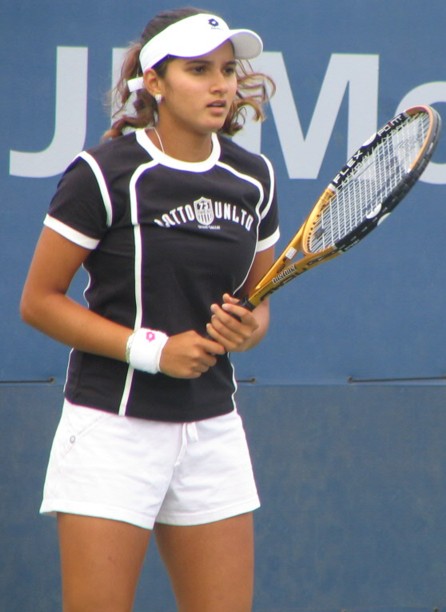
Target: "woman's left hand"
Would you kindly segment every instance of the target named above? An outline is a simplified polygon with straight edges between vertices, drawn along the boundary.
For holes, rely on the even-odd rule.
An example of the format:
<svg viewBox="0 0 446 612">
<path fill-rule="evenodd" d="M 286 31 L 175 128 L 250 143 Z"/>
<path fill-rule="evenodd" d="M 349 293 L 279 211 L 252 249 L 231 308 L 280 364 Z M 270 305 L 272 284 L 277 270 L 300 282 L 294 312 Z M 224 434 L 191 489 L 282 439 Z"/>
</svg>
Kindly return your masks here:
<svg viewBox="0 0 446 612">
<path fill-rule="evenodd" d="M 210 337 L 224 346 L 227 352 L 242 352 L 252 347 L 257 341 L 255 332 L 259 329 L 259 323 L 254 313 L 239 305 L 239 300 L 227 294 L 223 294 L 223 305 L 213 304 L 211 308 L 212 315 L 210 323 L 207 324 L 207 332 Z"/>
</svg>

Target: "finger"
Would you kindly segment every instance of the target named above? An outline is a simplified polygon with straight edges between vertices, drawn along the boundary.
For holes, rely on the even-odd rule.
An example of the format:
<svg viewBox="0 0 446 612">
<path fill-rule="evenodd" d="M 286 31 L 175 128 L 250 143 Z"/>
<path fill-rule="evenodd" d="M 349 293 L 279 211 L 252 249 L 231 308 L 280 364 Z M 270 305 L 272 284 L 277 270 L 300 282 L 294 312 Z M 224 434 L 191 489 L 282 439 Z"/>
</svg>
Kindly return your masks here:
<svg viewBox="0 0 446 612">
<path fill-rule="evenodd" d="M 224 347 L 219 343 L 215 341 L 215 339 L 206 338 L 202 338 L 201 348 L 203 349 L 204 353 L 209 356 L 218 355 L 223 355 L 226 351 Z"/>
<path fill-rule="evenodd" d="M 231 339 L 229 339 L 227 335 L 222 334 L 216 329 L 212 323 L 207 323 L 207 332 L 209 336 L 213 338 L 220 343 L 225 347 L 225 352 L 229 352 L 233 351 L 236 347 L 238 343 Z"/>
<path fill-rule="evenodd" d="M 227 341 L 235 342 L 239 341 L 241 335 L 243 336 L 246 330 L 231 314 L 224 313 L 222 310 L 218 310 L 212 315 L 210 323 L 218 335 L 217 336 L 213 335 L 212 336 L 218 343 L 222 337 L 225 341 L 225 347 Z"/>
<path fill-rule="evenodd" d="M 235 334 L 240 335 L 244 338 L 246 338 L 254 332 L 258 327 L 258 322 L 252 314 L 244 308 L 238 305 L 224 303 L 221 308 L 216 305 L 214 305 L 211 310 L 216 318 L 220 322 Z M 223 333 L 223 329 L 219 326 L 219 330 Z M 215 321 L 211 319 L 213 325 Z"/>
<path fill-rule="evenodd" d="M 209 324 L 208 322 L 207 329 L 208 335 L 214 338 L 218 342 L 222 344 L 229 353 L 240 348 L 251 335 L 245 328 L 242 328 L 242 333 L 234 332 L 224 325 L 214 316 Z"/>
<path fill-rule="evenodd" d="M 250 312 L 243 307 L 237 304 L 229 303 L 222 303 L 222 310 L 227 313 L 231 315 L 232 318 L 244 324 L 249 324 L 249 322 L 254 320 Z"/>
<path fill-rule="evenodd" d="M 227 293 L 226 292 L 223 296 L 223 302 L 226 303 L 238 304 L 239 302 L 240 301 L 236 298 Z"/>
</svg>

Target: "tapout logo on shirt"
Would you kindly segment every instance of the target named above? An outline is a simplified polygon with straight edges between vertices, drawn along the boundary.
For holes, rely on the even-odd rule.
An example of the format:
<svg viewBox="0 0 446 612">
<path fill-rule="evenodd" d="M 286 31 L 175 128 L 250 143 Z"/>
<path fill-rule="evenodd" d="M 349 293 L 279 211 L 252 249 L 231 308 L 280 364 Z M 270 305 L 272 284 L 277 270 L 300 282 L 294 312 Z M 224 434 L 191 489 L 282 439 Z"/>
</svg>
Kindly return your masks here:
<svg viewBox="0 0 446 612">
<path fill-rule="evenodd" d="M 156 224 L 162 227 L 172 227 L 192 223 L 196 223 L 200 229 L 219 230 L 222 228 L 219 222 L 224 221 L 237 224 L 243 227 L 246 231 L 250 231 L 254 218 L 253 216 L 242 209 L 237 205 L 228 202 L 214 201 L 203 196 L 192 203 L 177 207 L 162 215 L 161 218 L 153 220 Z"/>
</svg>

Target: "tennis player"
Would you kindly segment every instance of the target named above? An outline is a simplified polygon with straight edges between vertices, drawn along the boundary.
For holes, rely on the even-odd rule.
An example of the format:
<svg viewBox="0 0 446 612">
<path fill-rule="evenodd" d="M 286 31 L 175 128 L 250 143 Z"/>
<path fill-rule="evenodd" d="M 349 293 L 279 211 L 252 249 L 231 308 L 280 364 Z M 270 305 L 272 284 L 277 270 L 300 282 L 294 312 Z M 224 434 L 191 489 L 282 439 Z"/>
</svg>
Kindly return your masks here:
<svg viewBox="0 0 446 612">
<path fill-rule="evenodd" d="M 23 292 L 21 310 L 24 320 L 49 336 L 71 347 L 63 409 L 49 461 L 41 513 L 57 515 L 61 556 L 63 603 L 65 612 L 122 612 L 131 610 L 140 572 L 153 530 L 180 609 L 184 612 L 245 612 L 251 609 L 253 589 L 253 511 L 260 506 L 244 431 L 234 398 L 237 385 L 228 353 L 249 350 L 264 337 L 270 320 L 267 300 L 251 313 L 237 304 L 237 297 L 247 293 L 274 261 L 273 247 L 279 235 L 273 170 L 267 158 L 246 151 L 227 138 L 243 126 L 243 113 L 249 105 L 258 119 L 263 119 L 262 107 L 273 85 L 268 77 L 241 68 L 243 61 L 261 54 L 262 40 L 251 30 L 231 30 L 222 18 L 193 8 L 160 13 L 146 27 L 139 42 L 128 48 L 117 89 L 122 106 L 103 143 L 80 154 L 65 171 L 48 211 Z M 82 265 L 89 275 L 85 306 L 66 295 L 74 276 Z"/>
</svg>

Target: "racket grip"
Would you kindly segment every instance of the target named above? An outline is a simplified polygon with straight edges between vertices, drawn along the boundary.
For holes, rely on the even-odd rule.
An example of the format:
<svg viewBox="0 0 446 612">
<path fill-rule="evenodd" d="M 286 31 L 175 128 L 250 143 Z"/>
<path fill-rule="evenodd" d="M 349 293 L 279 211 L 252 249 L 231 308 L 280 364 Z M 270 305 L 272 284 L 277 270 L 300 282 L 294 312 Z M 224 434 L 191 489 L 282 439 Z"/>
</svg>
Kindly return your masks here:
<svg viewBox="0 0 446 612">
<path fill-rule="evenodd" d="M 250 302 L 248 297 L 246 296 L 239 301 L 239 305 L 250 311 L 253 311 L 255 308 L 255 306 Z"/>
</svg>

